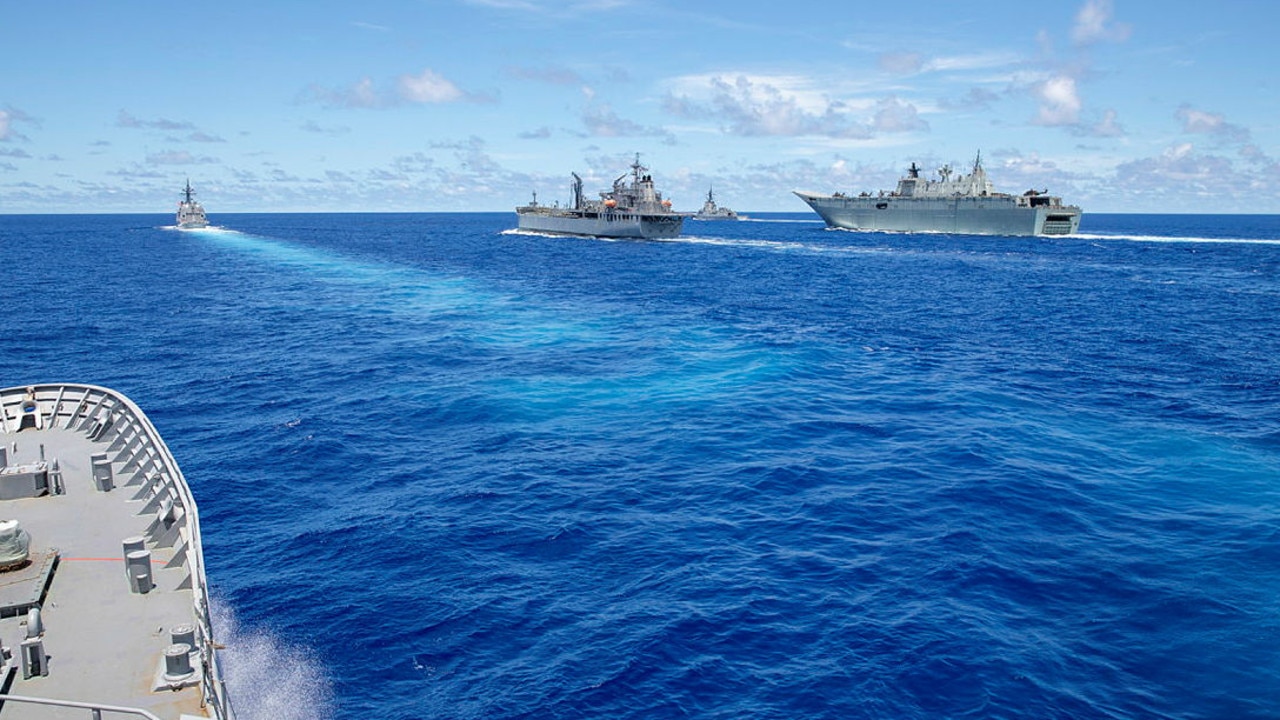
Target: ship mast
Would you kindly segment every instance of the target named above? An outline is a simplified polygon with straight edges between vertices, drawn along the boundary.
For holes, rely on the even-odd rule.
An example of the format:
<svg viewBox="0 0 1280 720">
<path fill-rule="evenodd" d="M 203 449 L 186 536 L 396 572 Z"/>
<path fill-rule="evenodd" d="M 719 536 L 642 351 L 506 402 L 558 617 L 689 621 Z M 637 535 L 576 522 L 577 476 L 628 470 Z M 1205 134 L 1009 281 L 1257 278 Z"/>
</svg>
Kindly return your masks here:
<svg viewBox="0 0 1280 720">
<path fill-rule="evenodd" d="M 631 167 L 633 172 L 633 187 L 637 187 L 641 179 L 640 172 L 645 169 L 640 163 L 640 153 L 636 151 L 634 163 Z"/>
</svg>

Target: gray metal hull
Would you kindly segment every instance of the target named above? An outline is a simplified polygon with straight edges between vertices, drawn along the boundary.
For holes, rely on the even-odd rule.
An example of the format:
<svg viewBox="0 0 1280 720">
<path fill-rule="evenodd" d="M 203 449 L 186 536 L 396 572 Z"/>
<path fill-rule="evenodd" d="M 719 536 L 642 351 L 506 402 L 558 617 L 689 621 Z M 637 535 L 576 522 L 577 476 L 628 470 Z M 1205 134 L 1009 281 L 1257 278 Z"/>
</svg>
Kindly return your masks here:
<svg viewBox="0 0 1280 720">
<path fill-rule="evenodd" d="M 896 197 L 847 197 L 795 192 L 832 227 L 866 231 L 920 232 L 1023 236 L 1046 235 L 1067 235 L 1077 232 L 1081 216 L 1079 208 L 1072 206 L 1044 207 L 1018 207 L 1011 197 L 900 198 Z"/>
<path fill-rule="evenodd" d="M 649 239 L 673 238 L 681 235 L 684 216 L 676 214 L 598 213 L 581 213 L 570 211 L 526 211 L 522 208 L 518 213 L 518 227 L 522 230 L 562 235 Z"/>
</svg>

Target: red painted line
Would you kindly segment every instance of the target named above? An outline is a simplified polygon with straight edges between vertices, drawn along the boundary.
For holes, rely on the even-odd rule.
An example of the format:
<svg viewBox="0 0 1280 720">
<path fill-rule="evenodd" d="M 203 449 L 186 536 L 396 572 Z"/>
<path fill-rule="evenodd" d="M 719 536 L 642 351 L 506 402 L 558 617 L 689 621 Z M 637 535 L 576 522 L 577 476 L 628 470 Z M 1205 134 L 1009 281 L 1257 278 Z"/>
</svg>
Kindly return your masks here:
<svg viewBox="0 0 1280 720">
<path fill-rule="evenodd" d="M 64 557 L 59 560 L 66 562 L 88 562 L 92 561 L 103 562 L 124 562 L 124 558 L 117 558 L 101 557 L 95 558 L 91 557 L 85 558 L 78 558 Z M 163 564 L 168 562 L 168 560 L 152 558 L 151 562 L 157 564 Z"/>
</svg>

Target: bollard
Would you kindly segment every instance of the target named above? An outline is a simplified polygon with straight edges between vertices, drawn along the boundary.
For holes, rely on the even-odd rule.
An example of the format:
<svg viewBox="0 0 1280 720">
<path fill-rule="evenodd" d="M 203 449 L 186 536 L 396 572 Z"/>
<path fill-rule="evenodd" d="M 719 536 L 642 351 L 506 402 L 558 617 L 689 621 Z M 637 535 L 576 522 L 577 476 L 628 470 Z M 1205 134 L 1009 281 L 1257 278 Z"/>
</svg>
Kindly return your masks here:
<svg viewBox="0 0 1280 720">
<path fill-rule="evenodd" d="M 165 658 L 165 679 L 172 682 L 182 680 L 194 673 L 190 660 L 191 646 L 184 643 L 176 643 L 168 646 L 164 652 Z"/>
<path fill-rule="evenodd" d="M 134 536 L 126 538 L 122 541 L 123 551 L 123 556 L 126 560 L 124 569 L 127 579 L 132 583 L 133 572 L 128 560 L 131 552 L 146 550 L 145 542 L 145 538 L 141 536 Z"/>
<path fill-rule="evenodd" d="M 151 562 L 151 553 L 147 550 L 136 550 L 126 553 L 126 565 L 130 580 L 131 592 L 142 594 L 148 593 L 153 588 Z"/>
<path fill-rule="evenodd" d="M 171 627 L 171 643 L 176 645 L 179 644 L 184 644 L 194 648 L 196 647 L 195 636 L 195 626 L 188 623 Z"/>
<path fill-rule="evenodd" d="M 96 488 L 100 491 L 107 492 L 113 489 L 113 472 L 111 463 L 106 454 L 96 454 L 91 457 L 92 473 Z"/>
</svg>

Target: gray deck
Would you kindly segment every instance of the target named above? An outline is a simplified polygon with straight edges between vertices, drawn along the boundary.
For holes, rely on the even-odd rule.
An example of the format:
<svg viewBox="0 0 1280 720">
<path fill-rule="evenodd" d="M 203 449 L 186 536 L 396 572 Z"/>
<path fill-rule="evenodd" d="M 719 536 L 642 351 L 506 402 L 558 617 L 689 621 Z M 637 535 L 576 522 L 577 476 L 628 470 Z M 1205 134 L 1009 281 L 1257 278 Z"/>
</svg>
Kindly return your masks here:
<svg viewBox="0 0 1280 720">
<path fill-rule="evenodd" d="M 90 417 L 81 421 L 66 408 L 64 418 L 47 402 L 50 414 L 44 429 L 27 427 L 15 433 L 16 411 L 9 404 L 0 438 L 7 455 L 7 466 L 56 459 L 61 472 L 61 494 L 0 500 L 0 520 L 17 519 L 30 534 L 32 563 L 24 568 L 0 573 L 0 617 L 0 642 L 11 654 L 8 686 L 0 688 L 6 694 L 143 709 L 165 720 L 183 716 L 216 717 L 208 707 L 202 708 L 200 647 L 211 648 L 203 636 L 208 620 L 197 615 L 199 604 L 193 585 L 203 590 L 203 578 L 193 581 L 191 554 L 198 551 L 198 530 L 193 538 L 186 507 L 174 489 L 175 480 L 185 486 L 176 467 L 166 467 L 167 449 L 158 448 L 147 438 L 149 423 L 116 414 L 115 427 L 92 440 L 97 433 Z M 19 645 L 27 636 L 27 611 L 34 596 L 40 605 L 48 674 L 24 678 Z M 199 628 L 190 659 L 196 673 L 186 680 L 165 680 L 165 652 L 173 643 L 171 630 L 184 625 Z M 154 587 L 144 594 L 133 591 L 124 559 L 124 540 L 141 537 L 150 553 Z M 0 718 L 91 718 L 90 710 L 35 705 L 8 701 L 0 711 Z M 105 454 L 111 462 L 115 487 L 105 492 L 94 475 L 92 456 Z M 129 717 L 108 712 L 103 717 Z"/>
</svg>

